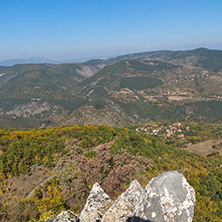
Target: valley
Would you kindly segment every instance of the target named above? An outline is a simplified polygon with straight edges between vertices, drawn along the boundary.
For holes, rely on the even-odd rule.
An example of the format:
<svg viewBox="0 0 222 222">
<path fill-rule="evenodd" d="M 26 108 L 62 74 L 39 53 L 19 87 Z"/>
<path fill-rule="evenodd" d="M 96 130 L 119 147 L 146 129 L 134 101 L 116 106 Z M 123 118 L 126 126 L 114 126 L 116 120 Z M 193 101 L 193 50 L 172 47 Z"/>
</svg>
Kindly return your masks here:
<svg viewBox="0 0 222 222">
<path fill-rule="evenodd" d="M 37 64 L 24 64 L 0 67 L 0 221 L 44 221 L 55 217 L 63 210 L 70 210 L 76 213 L 81 212 L 91 189 L 95 183 L 99 183 L 107 194 L 114 200 L 129 187 L 131 181 L 135 179 L 144 187 L 154 177 L 163 172 L 176 170 L 184 175 L 191 186 L 196 190 L 196 203 L 194 215 L 194 221 L 220 221 L 222 217 L 221 211 L 222 187 L 221 179 L 222 153 L 221 141 L 222 135 L 222 63 L 222 51 L 200 48 L 195 50 L 181 51 L 162 51 L 137 53 L 106 59 L 92 60 L 82 63 L 49 64 L 45 63 Z"/>
<path fill-rule="evenodd" d="M 0 72 L 5 75 L 0 76 L 0 128 L 9 127 L 24 128 L 73 124 L 105 124 L 111 126 L 121 126 L 153 120 L 176 121 L 209 121 L 221 119 L 222 97 L 222 68 L 215 58 L 221 58 L 222 52 L 217 50 L 200 49 L 188 51 L 163 51 L 132 54 L 104 60 L 94 60 L 83 63 L 51 64 L 29 64 L 0 67 Z M 211 66 L 203 62 L 207 59 L 212 62 Z M 112 119 L 119 119 L 114 125 Z M 94 118 L 88 118 L 93 113 Z M 211 67 L 212 63 L 216 66 Z"/>
<path fill-rule="evenodd" d="M 94 1 L 90 0 L 78 1 L 44 0 L 32 1 L 17 0 L 0 2 L 0 22 L 1 26 L 0 43 L 0 222 L 222 222 L 222 33 L 221 29 L 222 13 L 222 1 L 213 2 L 208 0 L 194 1 Z"/>
</svg>

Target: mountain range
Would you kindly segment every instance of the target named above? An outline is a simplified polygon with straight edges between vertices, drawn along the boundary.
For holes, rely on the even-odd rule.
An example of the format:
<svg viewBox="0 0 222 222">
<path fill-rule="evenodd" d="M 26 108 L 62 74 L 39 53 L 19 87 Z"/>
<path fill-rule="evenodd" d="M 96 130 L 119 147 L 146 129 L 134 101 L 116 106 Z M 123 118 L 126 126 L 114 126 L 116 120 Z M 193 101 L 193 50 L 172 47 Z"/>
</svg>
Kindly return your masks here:
<svg viewBox="0 0 222 222">
<path fill-rule="evenodd" d="M 26 128 L 72 124 L 105 124 L 111 126 L 120 126 L 152 120 L 179 120 L 210 121 L 222 119 L 222 73 L 222 51 L 200 48 L 195 50 L 177 51 L 161 51 L 134 53 L 107 59 L 95 59 L 80 63 L 70 63 L 56 64 L 52 61 L 39 59 L 37 64 L 19 64 L 11 66 L 0 66 L 0 128 L 11 127 Z"/>
<path fill-rule="evenodd" d="M 32 58 L 22 59 L 11 59 L 0 61 L 0 66 L 11 66 L 19 64 L 34 64 L 43 63 L 58 64 L 67 63 L 82 62 L 86 61 L 92 58 L 76 58 L 72 59 L 54 60 L 46 58 L 38 57 L 30 57 Z"/>
<path fill-rule="evenodd" d="M 196 192 L 196 203 L 193 221 L 221 221 L 222 177 L 221 169 L 222 135 L 222 51 L 201 48 L 187 51 L 160 51 L 131 54 L 105 59 L 95 59 L 80 63 L 65 63 L 61 64 L 45 63 L 18 64 L 11 66 L 0 66 L 0 129 L 0 142 L 0 221 L 38 221 L 57 220 L 62 210 L 75 213 L 86 212 L 84 206 L 96 199 L 95 195 L 88 201 L 94 188 L 93 184 L 98 183 L 118 206 L 113 210 L 119 209 L 119 196 L 124 195 L 131 189 L 133 179 L 137 180 L 144 189 L 150 180 L 152 184 L 158 174 L 167 171 L 177 171 L 183 174 L 185 178 L 181 180 L 182 184 L 165 184 L 162 191 L 167 195 L 163 198 L 161 193 L 161 204 L 169 210 L 169 202 L 164 202 L 168 197 L 173 206 L 172 211 L 175 216 L 175 205 L 169 190 L 173 189 L 173 193 L 182 197 L 182 207 L 178 213 L 185 212 L 182 208 L 194 197 L 189 196 L 186 201 L 181 191 L 181 187 L 187 187 L 186 179 Z M 153 214 L 147 216 L 154 218 L 159 210 L 153 210 L 153 204 L 139 205 L 135 209 L 130 206 L 131 212 L 135 212 L 136 219 L 141 219 L 141 209 L 146 205 L 145 211 Z M 154 197 L 154 203 L 158 202 L 152 191 L 145 194 Z M 96 216 L 102 217 L 101 211 L 95 211 Z M 115 215 L 108 211 L 104 218 Z M 110 204 L 111 211 L 115 205 Z M 176 193 L 174 187 L 179 188 Z M 188 215 L 193 215 L 193 210 Z"/>
</svg>

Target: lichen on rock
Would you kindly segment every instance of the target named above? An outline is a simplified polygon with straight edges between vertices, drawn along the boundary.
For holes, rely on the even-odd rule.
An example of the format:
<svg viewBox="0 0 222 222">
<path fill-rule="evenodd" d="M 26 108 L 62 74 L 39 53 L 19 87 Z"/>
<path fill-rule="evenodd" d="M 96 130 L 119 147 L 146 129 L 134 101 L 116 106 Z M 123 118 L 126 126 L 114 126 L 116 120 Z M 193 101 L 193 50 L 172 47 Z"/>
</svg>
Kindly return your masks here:
<svg viewBox="0 0 222 222">
<path fill-rule="evenodd" d="M 137 180 L 133 180 L 130 184 L 130 185 L 126 191 L 120 195 L 114 203 L 108 210 L 104 215 L 101 221 L 102 222 L 126 222 L 128 218 L 133 216 L 134 211 L 135 207 L 139 202 L 140 204 L 141 199 L 144 195 L 144 190 Z"/>
<path fill-rule="evenodd" d="M 171 222 L 191 222 L 193 218 L 194 213 L 195 197 L 195 193 L 194 189 L 190 186 L 182 174 L 175 171 L 170 171 L 161 174 L 151 180 L 148 184 L 145 189 L 145 193 L 144 197 L 138 205 L 136 206 L 134 214 L 135 217 L 150 221 Z M 139 220 L 131 219 L 134 222 Z"/>
<path fill-rule="evenodd" d="M 80 221 L 83 222 L 95 222 L 100 221 L 102 217 L 108 209 L 113 203 L 113 201 L 104 191 L 100 186 L 98 183 L 95 183 L 88 197 L 85 205 L 80 215 Z"/>
<path fill-rule="evenodd" d="M 62 211 L 56 218 L 53 222 L 77 222 L 78 220 L 78 215 L 73 213 L 74 212 L 72 212 L 68 210 L 69 211 Z"/>
</svg>

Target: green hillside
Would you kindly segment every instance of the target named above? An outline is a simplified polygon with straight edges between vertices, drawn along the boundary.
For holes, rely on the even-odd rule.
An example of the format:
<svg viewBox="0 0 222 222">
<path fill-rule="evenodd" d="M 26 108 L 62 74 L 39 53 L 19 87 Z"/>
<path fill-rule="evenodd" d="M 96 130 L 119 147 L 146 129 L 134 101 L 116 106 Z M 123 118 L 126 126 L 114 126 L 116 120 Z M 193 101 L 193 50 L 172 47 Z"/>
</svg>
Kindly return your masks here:
<svg viewBox="0 0 222 222">
<path fill-rule="evenodd" d="M 184 51 L 173 52 L 167 59 L 169 61 L 185 59 L 188 60 L 190 57 L 191 59 L 192 65 L 215 71 L 220 71 L 222 68 L 222 63 L 221 65 L 222 57 L 222 51 L 218 50 L 211 50 L 204 48 L 199 48 L 199 49 Z"/>
<path fill-rule="evenodd" d="M 192 65 L 199 67 L 201 67 L 215 71 L 218 71 L 222 69 L 221 60 L 222 62 L 222 51 L 220 50 L 212 50 L 205 48 L 200 48 L 192 50 L 176 51 L 165 50 L 157 51 L 145 52 L 129 54 L 112 58 L 107 60 L 107 62 L 111 62 L 110 63 L 128 59 L 142 59 L 146 58 L 153 59 L 161 59 L 167 61 L 172 61 L 177 63 L 178 62 L 182 64 L 188 64 L 192 63 Z"/>
<path fill-rule="evenodd" d="M 124 128 L 112 128 L 105 126 L 84 126 L 74 126 L 55 128 L 47 128 L 35 130 L 21 130 L 9 129 L 1 130 L 0 147 L 1 153 L 0 158 L 1 204 L 1 221 L 13 221 L 44 220 L 49 216 L 59 212 L 63 209 L 70 209 L 78 213 L 82 208 L 92 186 L 95 182 L 99 182 L 105 191 L 114 199 L 127 188 L 132 179 L 137 179 L 144 187 L 151 178 L 164 171 L 173 170 L 177 170 L 183 174 L 195 189 L 197 198 L 194 221 L 219 221 L 222 219 L 221 206 L 221 178 L 222 174 L 221 169 L 222 160 L 220 155 L 216 152 L 206 157 L 202 157 L 171 145 L 167 145 L 168 142 L 163 137 L 151 136 L 140 133 Z M 31 191 L 27 188 L 30 178 L 34 178 L 38 181 L 38 175 L 44 175 L 43 172 L 48 172 L 48 176 L 53 174 L 56 176 L 47 182 L 42 189 L 38 187 L 29 199 L 24 199 L 27 193 Z"/>
<path fill-rule="evenodd" d="M 0 88 L 0 104 L 3 112 L 0 115 L 0 127 L 7 127 L 7 123 L 12 126 L 17 127 L 24 127 L 29 126 L 34 127 L 38 127 L 48 122 L 50 125 L 54 122 L 69 114 L 74 110 L 78 108 L 85 103 L 83 99 L 76 96 L 75 92 L 78 88 L 78 84 L 94 72 L 96 72 L 97 68 L 78 64 L 61 64 L 57 65 L 53 64 L 28 64 L 24 65 L 15 65 L 11 67 L 1 67 Z M 10 116 L 14 118 L 15 125 L 10 123 L 14 120 L 8 118 Z M 20 119 L 22 123 L 18 123 Z"/>
<path fill-rule="evenodd" d="M 221 51 L 217 50 L 202 49 L 182 51 L 167 51 L 145 52 L 125 55 L 105 60 L 91 60 L 85 63 L 56 64 L 37 64 L 15 65 L 11 67 L 0 67 L 0 129 L 8 126 L 21 128 L 73 124 L 100 124 L 124 126 L 130 123 L 138 123 L 150 120 L 174 120 L 213 121 L 221 119 L 220 109 L 222 102 L 222 76 L 220 70 L 220 58 Z"/>
<path fill-rule="evenodd" d="M 125 61 L 121 61 L 116 63 L 112 65 L 108 65 L 101 70 L 90 78 L 84 80 L 81 84 L 84 88 L 84 93 L 90 91 L 94 88 L 101 87 L 105 87 L 110 90 L 118 90 L 122 88 L 131 88 L 138 89 L 151 88 L 156 87 L 163 84 L 162 80 L 157 78 L 153 72 L 161 72 L 161 71 L 174 69 L 178 67 L 172 64 L 159 61 L 151 60 L 146 61 L 146 60 L 142 61 L 134 60 L 127 60 Z"/>
<path fill-rule="evenodd" d="M 57 65 L 39 64 L 36 65 L 32 64 L 29 65 L 14 65 L 16 66 L 6 68 L 5 72 L 5 78 L 9 75 L 15 75 L 6 82 L 2 83 L 1 86 L 0 96 L 2 97 L 6 96 L 12 98 L 22 98 L 24 99 L 33 97 L 50 98 L 55 98 L 64 95 L 64 97 L 71 92 L 65 92 L 71 89 L 80 81 L 85 78 L 76 72 L 77 69 L 80 69 L 80 65 L 72 64 L 74 65 Z"/>
</svg>

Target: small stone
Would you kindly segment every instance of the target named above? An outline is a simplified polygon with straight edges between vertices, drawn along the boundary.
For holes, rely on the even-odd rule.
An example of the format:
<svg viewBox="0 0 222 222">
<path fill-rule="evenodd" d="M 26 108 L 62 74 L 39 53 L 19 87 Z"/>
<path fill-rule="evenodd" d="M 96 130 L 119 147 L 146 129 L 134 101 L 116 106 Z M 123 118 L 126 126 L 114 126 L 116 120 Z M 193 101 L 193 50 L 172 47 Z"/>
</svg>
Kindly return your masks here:
<svg viewBox="0 0 222 222">
<path fill-rule="evenodd" d="M 154 212 L 153 211 L 151 215 L 153 219 L 154 218 L 156 217 L 156 213 Z"/>
<path fill-rule="evenodd" d="M 77 222 L 78 218 L 78 215 L 73 213 L 74 212 L 67 210 L 69 211 L 63 211 L 57 216 L 55 220 L 52 221 L 54 222 Z"/>
</svg>

